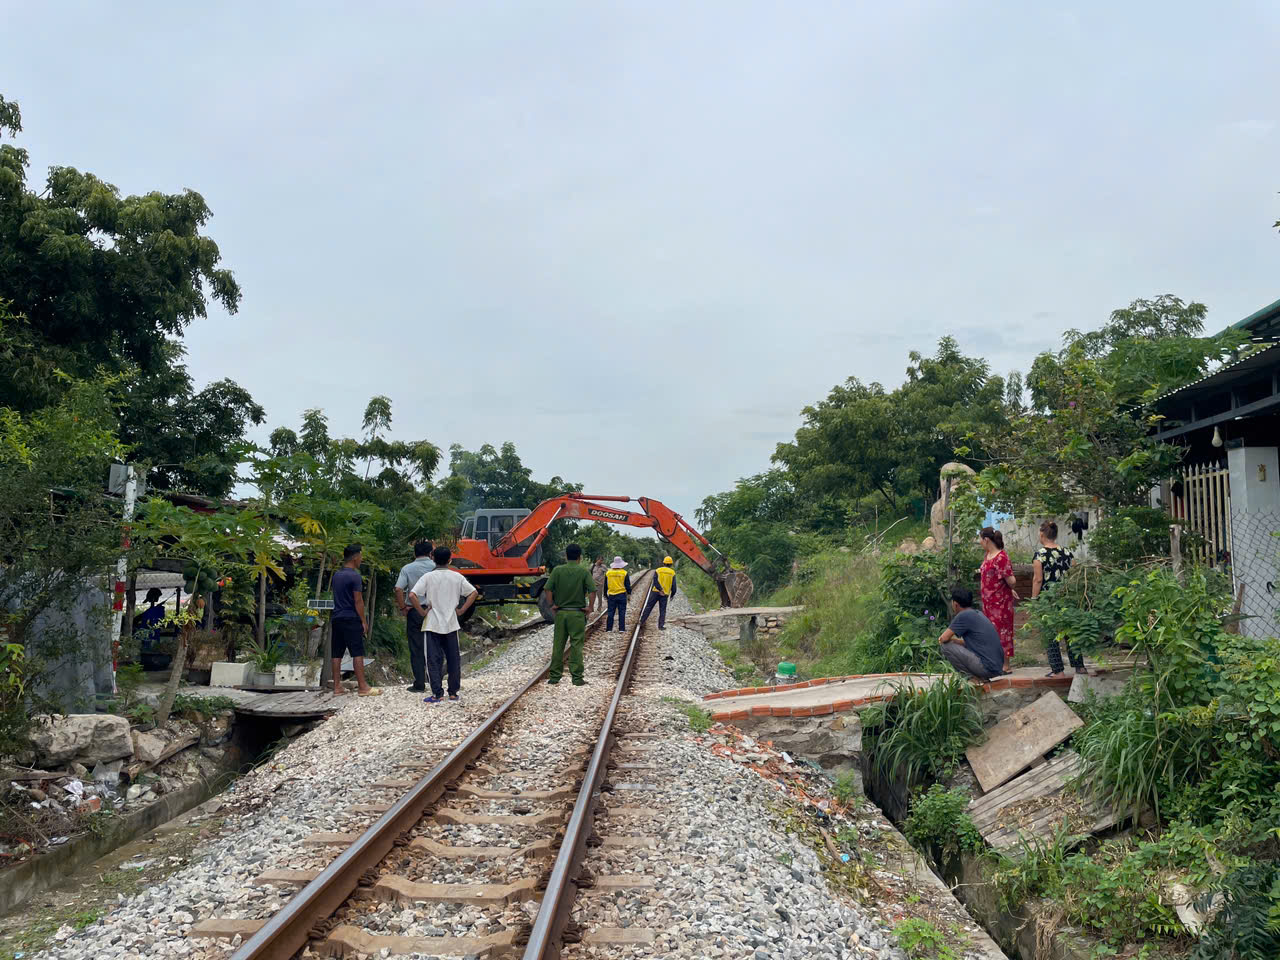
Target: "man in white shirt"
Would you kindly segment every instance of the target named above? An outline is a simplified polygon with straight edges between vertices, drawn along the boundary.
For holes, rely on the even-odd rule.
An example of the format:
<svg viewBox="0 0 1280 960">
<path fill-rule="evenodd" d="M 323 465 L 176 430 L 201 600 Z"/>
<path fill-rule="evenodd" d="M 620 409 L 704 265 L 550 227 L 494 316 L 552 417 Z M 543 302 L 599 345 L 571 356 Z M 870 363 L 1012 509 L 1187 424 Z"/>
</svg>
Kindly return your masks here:
<svg viewBox="0 0 1280 960">
<path fill-rule="evenodd" d="M 410 604 L 423 617 L 423 635 L 425 639 L 427 668 L 432 693 L 423 702 L 438 703 L 443 699 L 442 666 L 447 666 L 449 700 L 459 701 L 460 679 L 460 655 L 458 641 L 459 613 L 465 613 L 476 601 L 478 592 L 464 576 L 449 568 L 452 553 L 446 546 L 435 547 L 433 557 L 435 569 L 422 575 L 414 585 L 409 595 Z"/>
</svg>

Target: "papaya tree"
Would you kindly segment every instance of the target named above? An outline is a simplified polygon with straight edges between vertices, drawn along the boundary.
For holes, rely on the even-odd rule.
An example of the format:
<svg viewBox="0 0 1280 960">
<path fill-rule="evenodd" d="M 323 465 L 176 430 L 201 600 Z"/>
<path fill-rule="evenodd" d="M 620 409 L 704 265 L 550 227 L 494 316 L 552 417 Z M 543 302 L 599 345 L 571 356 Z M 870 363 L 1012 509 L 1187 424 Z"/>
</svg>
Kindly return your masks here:
<svg viewBox="0 0 1280 960">
<path fill-rule="evenodd" d="M 188 594 L 187 602 L 170 620 L 179 626 L 178 643 L 170 676 L 157 711 L 157 724 L 167 723 L 182 675 L 191 634 L 205 618 L 205 598 L 219 578 L 232 569 L 247 569 L 254 578 L 271 574 L 285 576 L 279 562 L 279 545 L 273 540 L 276 523 L 257 506 L 242 510 L 224 509 L 207 513 L 176 505 L 159 498 L 152 498 L 141 507 L 135 529 L 138 538 L 149 542 L 157 554 L 181 561 Z"/>
</svg>

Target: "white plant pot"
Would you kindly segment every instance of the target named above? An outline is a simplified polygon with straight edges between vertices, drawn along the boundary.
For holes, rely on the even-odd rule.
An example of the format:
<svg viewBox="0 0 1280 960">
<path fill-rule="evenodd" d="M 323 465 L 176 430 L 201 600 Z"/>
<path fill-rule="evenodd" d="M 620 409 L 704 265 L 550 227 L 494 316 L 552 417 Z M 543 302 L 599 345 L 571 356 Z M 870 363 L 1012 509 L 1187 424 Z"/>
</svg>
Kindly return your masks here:
<svg viewBox="0 0 1280 960">
<path fill-rule="evenodd" d="M 250 685 L 257 688 L 268 687 L 274 687 L 276 678 L 274 673 L 259 673 L 255 668 L 250 673 Z"/>
<path fill-rule="evenodd" d="M 275 669 L 275 685 L 285 687 L 298 687 L 302 688 L 316 686 L 319 681 L 321 666 L 319 662 L 292 664 L 280 664 Z"/>
</svg>

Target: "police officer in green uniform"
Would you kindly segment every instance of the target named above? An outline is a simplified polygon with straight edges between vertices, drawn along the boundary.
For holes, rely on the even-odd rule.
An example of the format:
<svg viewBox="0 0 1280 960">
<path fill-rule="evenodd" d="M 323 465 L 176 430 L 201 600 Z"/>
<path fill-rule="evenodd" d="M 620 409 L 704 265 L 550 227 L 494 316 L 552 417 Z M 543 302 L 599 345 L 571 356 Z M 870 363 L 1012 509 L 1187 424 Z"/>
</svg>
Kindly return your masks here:
<svg viewBox="0 0 1280 960">
<path fill-rule="evenodd" d="M 553 651 L 549 671 L 548 684 L 557 684 L 563 675 L 564 646 L 567 638 L 570 644 L 569 667 L 573 685 L 585 685 L 583 656 L 582 652 L 585 634 L 587 603 L 597 590 L 591 571 L 579 563 L 582 553 L 581 546 L 571 543 L 566 550 L 567 563 L 555 567 L 543 589 L 550 592 L 554 620 Z"/>
</svg>

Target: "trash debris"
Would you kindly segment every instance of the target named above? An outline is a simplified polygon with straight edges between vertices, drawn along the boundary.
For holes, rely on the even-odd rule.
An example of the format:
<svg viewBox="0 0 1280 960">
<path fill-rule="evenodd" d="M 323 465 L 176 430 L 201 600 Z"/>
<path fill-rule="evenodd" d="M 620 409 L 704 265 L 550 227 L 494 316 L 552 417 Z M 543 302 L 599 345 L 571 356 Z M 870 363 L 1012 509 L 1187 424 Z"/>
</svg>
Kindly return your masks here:
<svg viewBox="0 0 1280 960">
<path fill-rule="evenodd" d="M 78 779 L 74 779 L 64 785 L 64 789 L 73 795 L 77 801 L 83 800 L 85 792 L 85 785 Z"/>
</svg>

